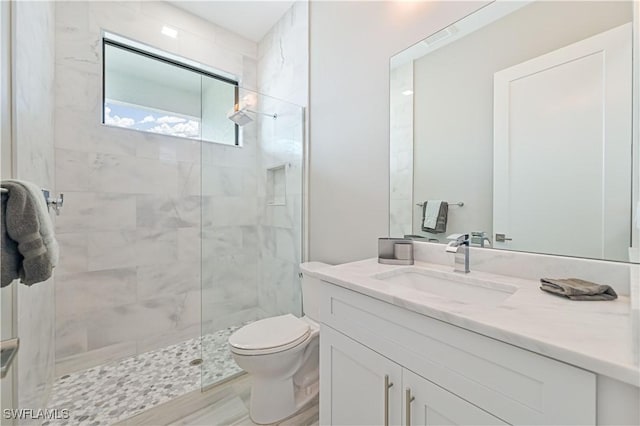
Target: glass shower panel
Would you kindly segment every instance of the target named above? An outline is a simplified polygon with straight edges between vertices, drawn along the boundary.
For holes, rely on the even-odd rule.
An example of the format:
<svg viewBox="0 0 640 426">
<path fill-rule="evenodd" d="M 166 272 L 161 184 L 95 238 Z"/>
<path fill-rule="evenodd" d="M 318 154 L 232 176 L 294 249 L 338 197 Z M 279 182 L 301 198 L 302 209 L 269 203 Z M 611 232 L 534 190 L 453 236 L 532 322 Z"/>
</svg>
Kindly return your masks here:
<svg viewBox="0 0 640 426">
<path fill-rule="evenodd" d="M 302 107 L 240 88 L 238 94 L 238 107 L 243 124 L 239 128 L 239 146 L 203 142 L 201 159 L 202 221 L 202 387 L 205 388 L 242 372 L 233 360 L 227 344 L 228 336 L 243 325 L 262 318 L 289 313 L 300 316 L 302 311 L 300 281 L 298 275 L 302 249 L 303 127 L 304 119 Z"/>
<path fill-rule="evenodd" d="M 227 113 L 233 108 L 237 101 L 236 96 L 238 90 L 237 86 L 232 85 L 227 82 L 206 76 L 202 76 L 202 87 L 201 91 L 202 101 L 202 140 L 212 142 L 234 145 L 236 144 L 236 135 L 237 127 L 231 120 L 227 119 Z"/>
</svg>

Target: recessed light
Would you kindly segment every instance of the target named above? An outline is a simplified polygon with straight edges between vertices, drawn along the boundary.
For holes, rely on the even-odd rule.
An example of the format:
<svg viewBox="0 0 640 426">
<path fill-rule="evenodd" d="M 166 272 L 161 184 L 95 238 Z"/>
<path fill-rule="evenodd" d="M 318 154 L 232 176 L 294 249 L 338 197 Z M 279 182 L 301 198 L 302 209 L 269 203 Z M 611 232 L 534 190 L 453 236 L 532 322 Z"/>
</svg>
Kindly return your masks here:
<svg viewBox="0 0 640 426">
<path fill-rule="evenodd" d="M 169 37 L 176 38 L 177 38 L 178 31 L 175 29 L 167 26 L 163 26 L 161 32 L 163 34 Z"/>
<path fill-rule="evenodd" d="M 403 95 L 408 96 L 413 94 L 414 92 L 411 90 L 406 90 L 402 92 Z"/>
</svg>

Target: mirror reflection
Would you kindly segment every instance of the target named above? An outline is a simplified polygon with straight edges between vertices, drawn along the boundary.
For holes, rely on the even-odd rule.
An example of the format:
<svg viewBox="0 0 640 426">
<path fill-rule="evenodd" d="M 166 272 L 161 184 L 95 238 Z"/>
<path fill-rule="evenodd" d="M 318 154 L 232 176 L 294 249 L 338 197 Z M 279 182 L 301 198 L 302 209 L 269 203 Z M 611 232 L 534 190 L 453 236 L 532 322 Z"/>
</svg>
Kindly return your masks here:
<svg viewBox="0 0 640 426">
<path fill-rule="evenodd" d="M 429 241 L 445 243 L 449 234 L 472 233 L 475 246 L 621 261 L 635 261 L 631 248 L 637 245 L 637 228 L 632 223 L 637 196 L 637 159 L 632 157 L 633 123 L 632 2 L 494 2 L 391 58 L 390 161 L 390 236 L 410 235 Z"/>
</svg>

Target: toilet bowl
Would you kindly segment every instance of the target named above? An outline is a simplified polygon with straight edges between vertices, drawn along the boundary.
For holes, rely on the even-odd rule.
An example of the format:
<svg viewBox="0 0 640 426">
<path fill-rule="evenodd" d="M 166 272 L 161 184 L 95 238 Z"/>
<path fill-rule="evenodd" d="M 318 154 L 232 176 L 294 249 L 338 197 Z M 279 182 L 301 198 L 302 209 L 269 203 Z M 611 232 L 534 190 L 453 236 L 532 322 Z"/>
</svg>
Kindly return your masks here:
<svg viewBox="0 0 640 426">
<path fill-rule="evenodd" d="M 319 357 L 318 290 L 321 282 L 313 276 L 313 271 L 330 266 L 317 262 L 301 264 L 303 274 L 302 283 L 303 304 L 305 316 L 298 318 L 291 314 L 282 315 L 256 321 L 241 328 L 230 336 L 228 342 L 234 359 L 239 366 L 251 375 L 252 381 L 251 387 L 250 412 L 251 419 L 257 424 L 268 424 L 277 422 L 291 416 L 317 396 L 319 388 Z"/>
<path fill-rule="evenodd" d="M 234 359 L 238 365 L 252 376 L 250 408 L 251 419 L 256 423 L 263 424 L 273 423 L 288 417 L 296 412 L 318 394 L 318 376 L 319 325 L 305 317 L 299 319 L 290 314 L 253 322 L 229 337 L 229 343 Z"/>
</svg>

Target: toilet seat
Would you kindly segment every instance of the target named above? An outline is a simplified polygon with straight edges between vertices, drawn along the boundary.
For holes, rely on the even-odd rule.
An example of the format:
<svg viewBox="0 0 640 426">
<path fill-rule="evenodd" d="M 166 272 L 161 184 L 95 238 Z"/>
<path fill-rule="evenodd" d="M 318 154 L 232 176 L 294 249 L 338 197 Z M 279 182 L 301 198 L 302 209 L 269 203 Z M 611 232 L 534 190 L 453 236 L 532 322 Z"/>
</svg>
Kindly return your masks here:
<svg viewBox="0 0 640 426">
<path fill-rule="evenodd" d="M 290 349 L 298 345 L 307 340 L 311 333 L 311 328 L 308 322 L 299 319 L 291 314 L 287 314 L 282 316 L 272 317 L 254 322 L 243 327 L 238 330 L 229 337 L 229 342 L 232 352 L 243 355 L 259 355 L 275 353 Z"/>
</svg>

